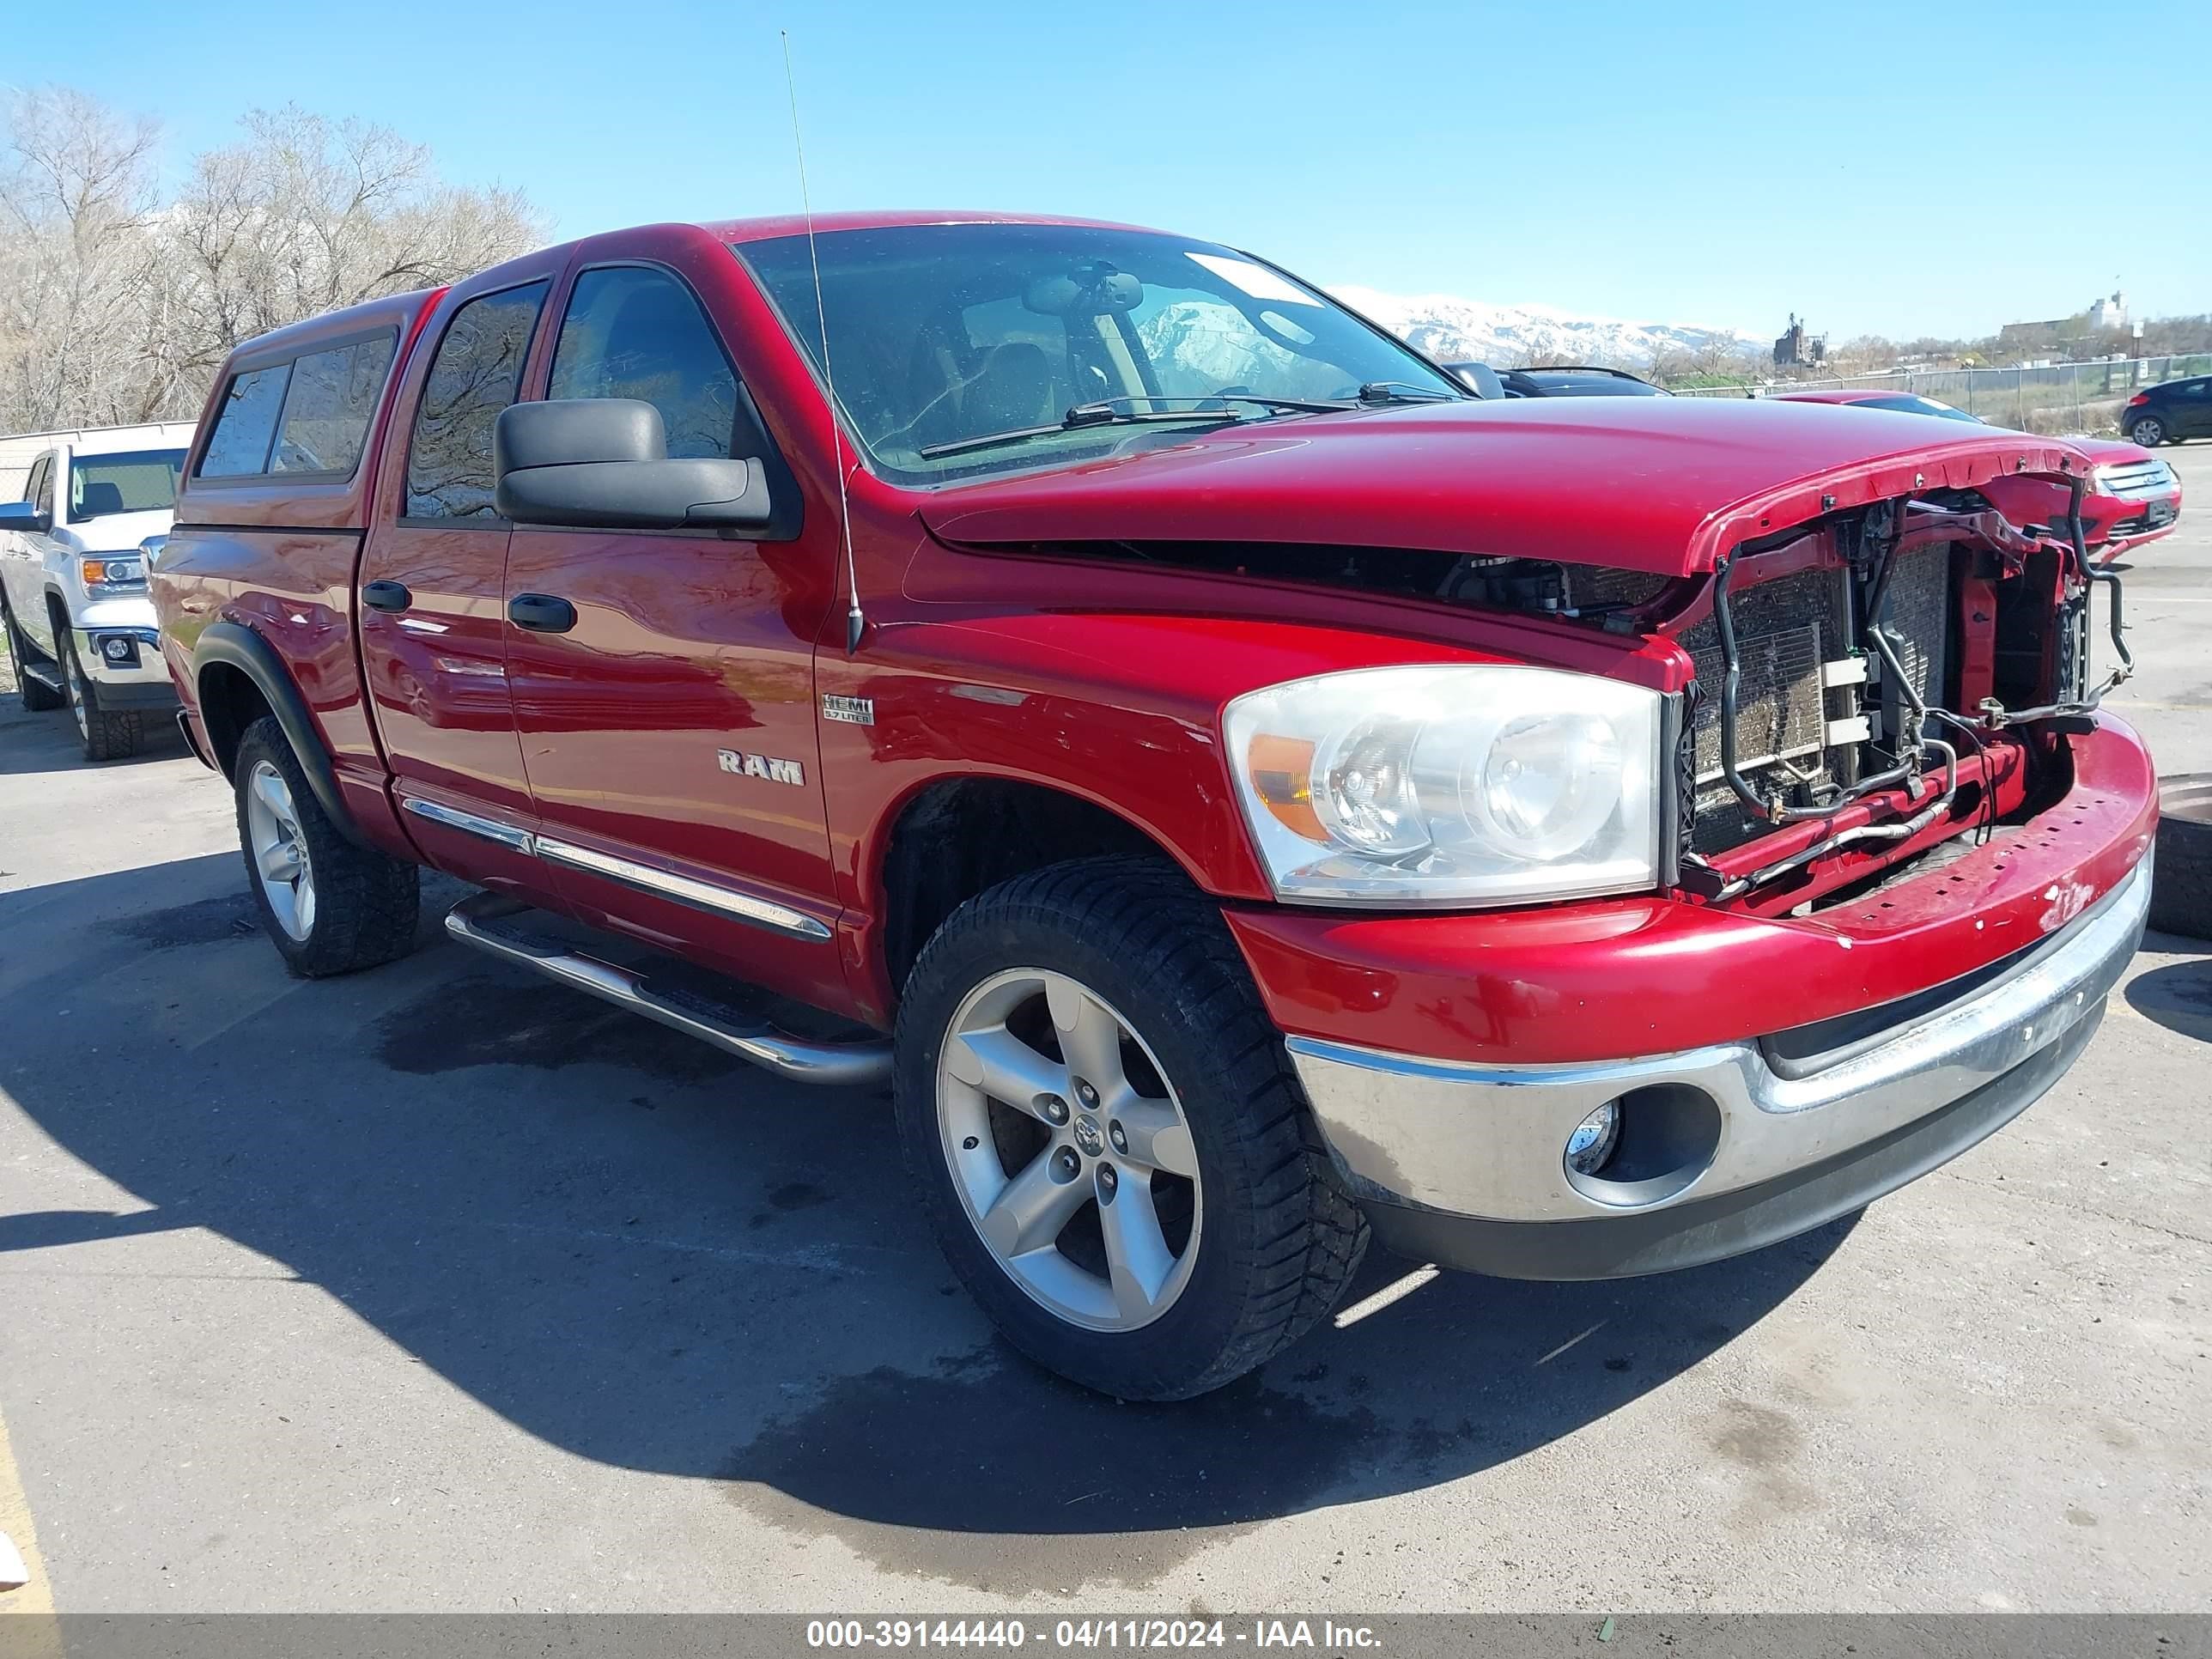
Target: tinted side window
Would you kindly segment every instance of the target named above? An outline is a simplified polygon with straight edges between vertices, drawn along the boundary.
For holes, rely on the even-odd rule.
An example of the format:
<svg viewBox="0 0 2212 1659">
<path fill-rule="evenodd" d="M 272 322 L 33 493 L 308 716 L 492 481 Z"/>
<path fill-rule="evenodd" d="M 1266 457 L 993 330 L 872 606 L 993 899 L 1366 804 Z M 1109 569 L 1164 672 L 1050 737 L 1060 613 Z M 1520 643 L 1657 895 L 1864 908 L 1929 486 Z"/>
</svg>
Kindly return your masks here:
<svg viewBox="0 0 2212 1659">
<path fill-rule="evenodd" d="M 40 510 L 50 510 L 52 499 L 51 483 L 52 455 L 42 455 L 35 463 L 26 483 L 25 498 Z"/>
<path fill-rule="evenodd" d="M 270 445 L 284 398 L 291 365 L 283 364 L 241 374 L 233 378 L 216 416 L 216 423 L 198 471 L 201 477 L 220 477 L 258 474 L 264 471 Z"/>
<path fill-rule="evenodd" d="M 548 390 L 549 398 L 623 398 L 651 402 L 663 416 L 670 458 L 729 458 L 738 404 L 735 374 L 695 298 L 685 286 L 665 272 L 635 266 L 588 270 L 578 276 L 558 337 Z"/>
<path fill-rule="evenodd" d="M 279 436 L 270 468 L 271 471 L 351 474 L 359 460 L 371 417 L 396 348 L 396 332 L 300 357 L 294 365 Z"/>
<path fill-rule="evenodd" d="M 408 453 L 405 514 L 413 518 L 493 520 L 492 432 L 498 413 L 514 400 L 547 284 L 542 282 L 479 297 L 459 307 L 447 327 L 424 384 Z"/>
</svg>

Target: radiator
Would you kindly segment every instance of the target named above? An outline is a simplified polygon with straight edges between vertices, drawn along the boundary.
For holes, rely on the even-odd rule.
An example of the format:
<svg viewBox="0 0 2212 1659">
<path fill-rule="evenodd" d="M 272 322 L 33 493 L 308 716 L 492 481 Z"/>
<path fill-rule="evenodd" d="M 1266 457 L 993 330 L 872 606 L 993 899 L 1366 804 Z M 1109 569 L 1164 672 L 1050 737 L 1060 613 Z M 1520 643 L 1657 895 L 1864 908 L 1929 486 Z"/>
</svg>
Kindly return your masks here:
<svg viewBox="0 0 2212 1659">
<path fill-rule="evenodd" d="M 1758 793 L 1784 793 L 1796 779 L 1810 780 L 1817 790 L 1851 775 L 1844 750 L 1826 741 L 1829 721 L 1860 712 L 1856 687 L 1824 690 L 1822 663 L 1851 655 L 1848 572 L 1812 569 L 1732 591 L 1729 602 L 1739 662 L 1736 727 L 1737 769 Z M 1722 775 L 1720 694 L 1725 671 L 1716 621 L 1709 616 L 1685 632 L 1680 641 L 1693 659 L 1701 696 L 1692 727 L 1694 818 L 1689 845 L 1709 854 L 1754 838 L 1771 826 L 1747 812 Z M 1891 577 L 1881 619 L 1913 689 L 1926 702 L 1942 696 L 1948 620 L 1948 555 L 1940 547 L 1905 556 Z M 1868 701 L 1879 709 L 1904 707 L 1893 688 L 1875 686 Z M 1858 774 L 1885 769 L 1887 762 L 1862 752 Z M 1899 724 L 1892 713 L 1886 729 Z"/>
</svg>

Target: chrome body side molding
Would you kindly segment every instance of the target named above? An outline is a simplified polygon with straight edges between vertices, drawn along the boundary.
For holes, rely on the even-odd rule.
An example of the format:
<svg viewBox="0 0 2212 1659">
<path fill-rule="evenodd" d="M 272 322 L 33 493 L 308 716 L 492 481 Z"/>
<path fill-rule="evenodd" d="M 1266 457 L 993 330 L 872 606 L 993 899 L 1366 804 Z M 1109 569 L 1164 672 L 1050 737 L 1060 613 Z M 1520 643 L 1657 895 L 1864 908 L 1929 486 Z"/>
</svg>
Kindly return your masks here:
<svg viewBox="0 0 2212 1659">
<path fill-rule="evenodd" d="M 488 840 L 526 855 L 600 876 L 633 888 L 696 908 L 727 915 L 788 936 L 819 942 L 831 939 L 831 929 L 817 918 L 794 908 L 738 890 L 571 843 L 421 797 L 405 796 L 399 802 L 404 810 L 428 821 Z"/>
</svg>

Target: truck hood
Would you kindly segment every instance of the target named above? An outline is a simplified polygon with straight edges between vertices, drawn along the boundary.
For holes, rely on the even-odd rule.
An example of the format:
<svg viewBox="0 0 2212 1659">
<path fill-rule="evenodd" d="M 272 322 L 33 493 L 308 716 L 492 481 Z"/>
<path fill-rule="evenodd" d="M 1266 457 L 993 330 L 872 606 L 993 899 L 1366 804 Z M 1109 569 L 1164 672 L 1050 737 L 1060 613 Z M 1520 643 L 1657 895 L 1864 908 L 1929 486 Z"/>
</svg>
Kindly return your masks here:
<svg viewBox="0 0 2212 1659">
<path fill-rule="evenodd" d="M 2052 439 L 1936 422 L 1913 414 L 1748 400 L 1654 398 L 1490 401 L 1402 406 L 1231 425 L 1101 461 L 943 489 L 920 509 L 930 531 L 948 542 L 1005 545 L 1090 542 L 1266 542 L 1399 547 L 1590 563 L 1669 575 L 1707 571 L 1735 544 L 1837 510 L 1921 490 L 1975 488 L 2000 476 L 2081 474 L 2089 464 L 2076 447 Z"/>
<path fill-rule="evenodd" d="M 167 534 L 172 527 L 173 514 L 170 509 L 112 513 L 88 520 L 62 526 L 61 538 L 80 554 L 96 556 L 103 554 L 121 555 L 135 551 L 146 537 Z"/>
</svg>

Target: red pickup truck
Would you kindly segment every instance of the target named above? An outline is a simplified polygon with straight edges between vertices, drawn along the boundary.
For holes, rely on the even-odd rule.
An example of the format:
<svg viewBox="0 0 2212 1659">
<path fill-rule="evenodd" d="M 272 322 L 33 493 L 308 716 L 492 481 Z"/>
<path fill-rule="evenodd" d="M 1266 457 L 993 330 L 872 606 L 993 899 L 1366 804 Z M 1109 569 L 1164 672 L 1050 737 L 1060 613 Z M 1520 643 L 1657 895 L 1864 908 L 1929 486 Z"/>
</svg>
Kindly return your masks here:
<svg viewBox="0 0 2212 1659">
<path fill-rule="evenodd" d="M 1853 410 L 1681 399 L 1491 401 L 1276 265 L 1218 245 L 1128 228 L 983 215 L 903 214 L 659 226 L 577 241 L 513 262 L 450 289 L 375 301 L 250 341 L 222 368 L 152 583 L 191 746 L 234 788 L 249 880 L 268 932 L 294 970 L 332 975 L 392 959 L 416 934 L 418 865 L 475 884 L 447 925 L 459 940 L 659 1020 L 789 1076 L 830 1084 L 888 1079 L 916 1188 L 951 1261 L 1009 1336 L 1046 1365 L 1122 1397 L 1178 1398 L 1225 1383 L 1281 1349 L 1331 1308 L 1372 1233 L 1415 1259 L 1510 1276 L 1595 1279 L 1711 1261 L 1841 1216 L 1942 1163 L 2024 1110 L 2081 1052 L 2145 925 L 2154 769 L 2141 743 L 2097 701 L 2125 671 L 2116 579 L 2085 556 L 2081 506 L 2088 464 L 2056 440 Z M 2093 675 L 2087 592 L 2112 583 L 2116 666 Z M 771 1024 L 738 1012 L 735 978 L 805 1006 Z M 2034 522 L 2007 516 L 2008 480 L 2062 505 Z"/>
</svg>

